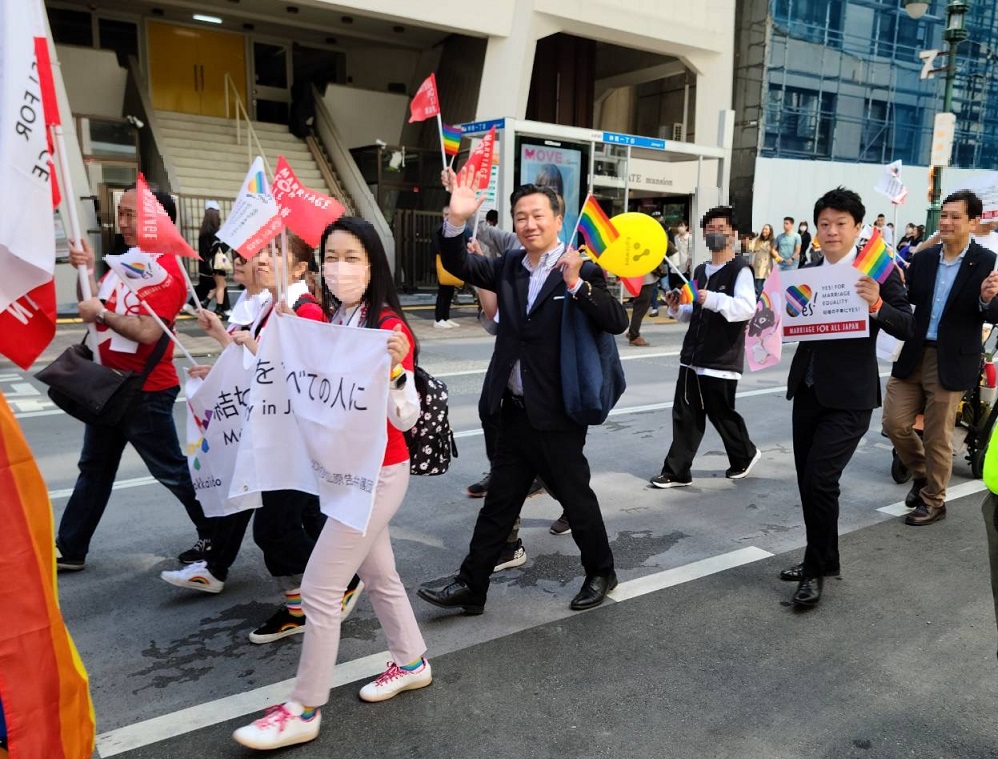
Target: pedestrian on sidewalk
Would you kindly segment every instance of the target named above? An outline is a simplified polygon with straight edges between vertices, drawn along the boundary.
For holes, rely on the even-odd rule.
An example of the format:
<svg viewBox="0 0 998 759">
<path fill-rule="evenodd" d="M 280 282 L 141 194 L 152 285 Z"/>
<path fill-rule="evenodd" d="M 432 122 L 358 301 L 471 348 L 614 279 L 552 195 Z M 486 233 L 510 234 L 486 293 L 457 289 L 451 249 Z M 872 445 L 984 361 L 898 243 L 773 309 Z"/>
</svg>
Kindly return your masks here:
<svg viewBox="0 0 998 759">
<path fill-rule="evenodd" d="M 700 264 L 692 276 L 697 295 L 695 303 L 680 305 L 678 290 L 665 294 L 670 317 L 689 325 L 683 344 L 672 412 L 672 442 L 660 473 L 649 481 L 656 488 L 686 487 L 693 483 L 691 468 L 709 419 L 721 437 L 730 464 L 725 476 L 730 479 L 746 478 L 762 454 L 749 438 L 744 420 L 735 409 L 735 397 L 744 362 L 746 325 L 756 310 L 752 268 L 744 257 L 735 255 L 733 245 L 737 237 L 737 222 L 732 207 L 711 208 L 700 221 L 707 247 L 711 252 L 711 261 Z"/>
<path fill-rule="evenodd" d="M 901 341 L 912 337 L 915 321 L 896 267 L 882 285 L 852 266 L 858 253 L 857 245 L 866 210 L 858 193 L 839 187 L 824 194 L 813 207 L 816 232 L 824 257 L 821 263 L 808 266 L 840 266 L 842 281 L 852 285 L 869 307 L 869 336 L 860 338 L 826 338 L 801 342 L 794 355 L 787 382 L 787 398 L 793 401 L 792 430 L 795 466 L 806 531 L 806 546 L 803 561 L 780 572 L 780 580 L 799 583 L 791 601 L 798 607 L 813 607 L 820 601 L 825 576 L 839 575 L 838 528 L 840 478 L 863 436 L 868 431 L 873 410 L 881 403 L 881 390 L 876 349 L 877 337 L 881 329 Z"/>
<path fill-rule="evenodd" d="M 458 323 L 450 319 L 450 311 L 453 298 L 458 287 L 462 287 L 464 283 L 444 268 L 441 262 L 440 251 L 443 226 L 449 217 L 450 209 L 446 205 L 442 210 L 443 223 L 434 231 L 433 238 L 438 280 L 438 287 L 434 311 L 434 328 L 441 329 L 450 329 L 460 327 Z M 464 233 L 464 242 L 466 243 L 472 238 L 470 229 Z"/>
<path fill-rule="evenodd" d="M 387 414 L 388 440 L 366 532 L 358 532 L 332 517 L 328 518 L 307 565 L 301 589 L 304 612 L 308 619 L 297 674 L 289 700 L 269 710 L 265 716 L 233 732 L 236 742 L 253 749 L 272 749 L 306 742 L 318 737 L 321 718 L 320 707 L 327 703 L 339 646 L 343 596 L 353 575 L 360 574 L 385 634 L 392 660 L 383 674 L 360 689 L 359 698 L 370 703 L 388 700 L 402 691 L 427 687 L 432 681 L 431 667 L 424 655 L 427 649 L 396 567 L 387 526 L 405 498 L 410 474 L 409 450 L 403 433 L 414 425 L 421 411 L 413 377 L 417 347 L 400 304 L 384 248 L 373 226 L 360 218 L 342 217 L 324 230 L 321 243 L 325 279 L 336 303 L 329 322 L 343 326 L 387 330 L 392 365 Z"/>
</svg>

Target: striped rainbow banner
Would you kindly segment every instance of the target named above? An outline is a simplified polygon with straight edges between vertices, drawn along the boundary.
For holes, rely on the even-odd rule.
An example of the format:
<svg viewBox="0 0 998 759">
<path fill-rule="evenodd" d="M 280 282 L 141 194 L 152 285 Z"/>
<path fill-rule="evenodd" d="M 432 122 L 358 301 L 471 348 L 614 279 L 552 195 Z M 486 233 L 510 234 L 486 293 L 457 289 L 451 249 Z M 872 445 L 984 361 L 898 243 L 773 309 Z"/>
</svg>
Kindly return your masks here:
<svg viewBox="0 0 998 759">
<path fill-rule="evenodd" d="M 8 731 L 8 743 L 13 757 L 43 757 L 47 759 L 91 759 L 95 741 L 95 720 L 86 671 L 60 614 L 56 581 L 52 511 L 46 487 L 33 456 L 5 398 L 0 393 L 0 519 L 5 527 L 4 551 L 0 553 L 0 606 L 4 611 L 4 624 L 0 628 L 0 685 Z"/>
<path fill-rule="evenodd" d="M 886 281 L 894 265 L 894 259 L 878 228 L 874 227 L 873 233 L 866 244 L 856 257 L 854 261 L 853 266 L 882 284 Z"/>
<path fill-rule="evenodd" d="M 581 210 L 578 222 L 578 229 L 584 236 L 588 250 L 595 256 L 599 256 L 619 237 L 619 233 L 593 196 L 589 194 Z M 568 243 L 573 244 L 572 239 Z"/>
<path fill-rule="evenodd" d="M 462 136 L 462 131 L 460 127 L 456 127 L 441 123 L 441 132 L 445 154 L 448 156 L 455 156 L 459 153 Z"/>
</svg>

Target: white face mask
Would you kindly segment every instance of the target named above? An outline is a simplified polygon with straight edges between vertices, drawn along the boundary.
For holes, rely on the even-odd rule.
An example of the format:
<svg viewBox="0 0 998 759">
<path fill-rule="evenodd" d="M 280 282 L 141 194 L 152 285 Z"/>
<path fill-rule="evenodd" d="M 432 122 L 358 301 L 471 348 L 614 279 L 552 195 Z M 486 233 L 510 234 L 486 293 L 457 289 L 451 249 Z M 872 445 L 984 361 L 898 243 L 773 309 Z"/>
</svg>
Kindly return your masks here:
<svg viewBox="0 0 998 759">
<path fill-rule="evenodd" d="M 340 303 L 351 305 L 359 302 L 363 296 L 368 286 L 368 265 L 341 261 L 337 262 L 328 262 L 323 264 L 323 274 L 327 285 L 332 293 Z"/>
</svg>

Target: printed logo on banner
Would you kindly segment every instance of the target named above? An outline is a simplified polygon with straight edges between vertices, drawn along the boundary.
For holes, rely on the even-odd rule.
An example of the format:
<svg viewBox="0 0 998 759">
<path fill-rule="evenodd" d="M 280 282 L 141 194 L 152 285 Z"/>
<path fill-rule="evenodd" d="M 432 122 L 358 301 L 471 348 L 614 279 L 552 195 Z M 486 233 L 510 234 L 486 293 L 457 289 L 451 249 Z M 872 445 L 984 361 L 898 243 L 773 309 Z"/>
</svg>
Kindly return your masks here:
<svg viewBox="0 0 998 759">
<path fill-rule="evenodd" d="M 810 316 L 813 312 L 813 306 L 811 302 L 813 291 L 809 285 L 790 286 L 786 290 L 786 310 L 789 317 Z"/>
</svg>

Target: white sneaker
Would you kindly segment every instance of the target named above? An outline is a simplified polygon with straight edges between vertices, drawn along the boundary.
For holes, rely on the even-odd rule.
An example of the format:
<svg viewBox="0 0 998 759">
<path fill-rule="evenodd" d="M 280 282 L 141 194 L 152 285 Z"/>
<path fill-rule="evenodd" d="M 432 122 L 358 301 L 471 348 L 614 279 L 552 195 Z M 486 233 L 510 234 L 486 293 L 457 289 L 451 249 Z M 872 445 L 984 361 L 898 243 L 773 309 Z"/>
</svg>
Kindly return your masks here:
<svg viewBox="0 0 998 759">
<path fill-rule="evenodd" d="M 234 731 L 233 738 L 236 742 L 246 747 L 263 750 L 279 748 L 311 741 L 318 736 L 321 720 L 321 714 L 318 710 L 310 720 L 302 719 L 303 706 L 292 700 L 268 709 L 265 716 L 248 725 Z"/>
<path fill-rule="evenodd" d="M 439 320 L 434 322 L 434 328 L 441 329 L 450 329 L 457 325 L 453 325 L 448 321 L 443 320 Z"/>
<path fill-rule="evenodd" d="M 206 562 L 200 561 L 191 564 L 179 570 L 161 572 L 160 576 L 162 580 L 174 586 L 194 589 L 209 593 L 218 594 L 224 589 L 224 581 L 220 580 L 213 576 L 207 568 Z"/>
<path fill-rule="evenodd" d="M 363 687 L 359 693 L 360 699 L 369 702 L 378 702 L 388 700 L 403 691 L 424 688 L 432 683 L 432 674 L 429 662 L 423 657 L 421 666 L 412 671 L 402 669 L 394 662 L 388 662 L 388 669 L 375 680 Z"/>
<path fill-rule="evenodd" d="M 197 316 L 198 312 L 194 305 L 186 302 L 182 308 L 182 311 L 188 315 Z"/>
<path fill-rule="evenodd" d="M 761 459 L 762 453 L 757 447 L 757 452 L 747 466 L 743 469 L 729 468 L 726 472 L 726 477 L 729 479 L 741 479 L 747 477 L 755 465 Z"/>
<path fill-rule="evenodd" d="M 458 328 L 462 325 L 453 320 L 448 319 L 447 322 L 450 326 L 452 328 Z"/>
</svg>

